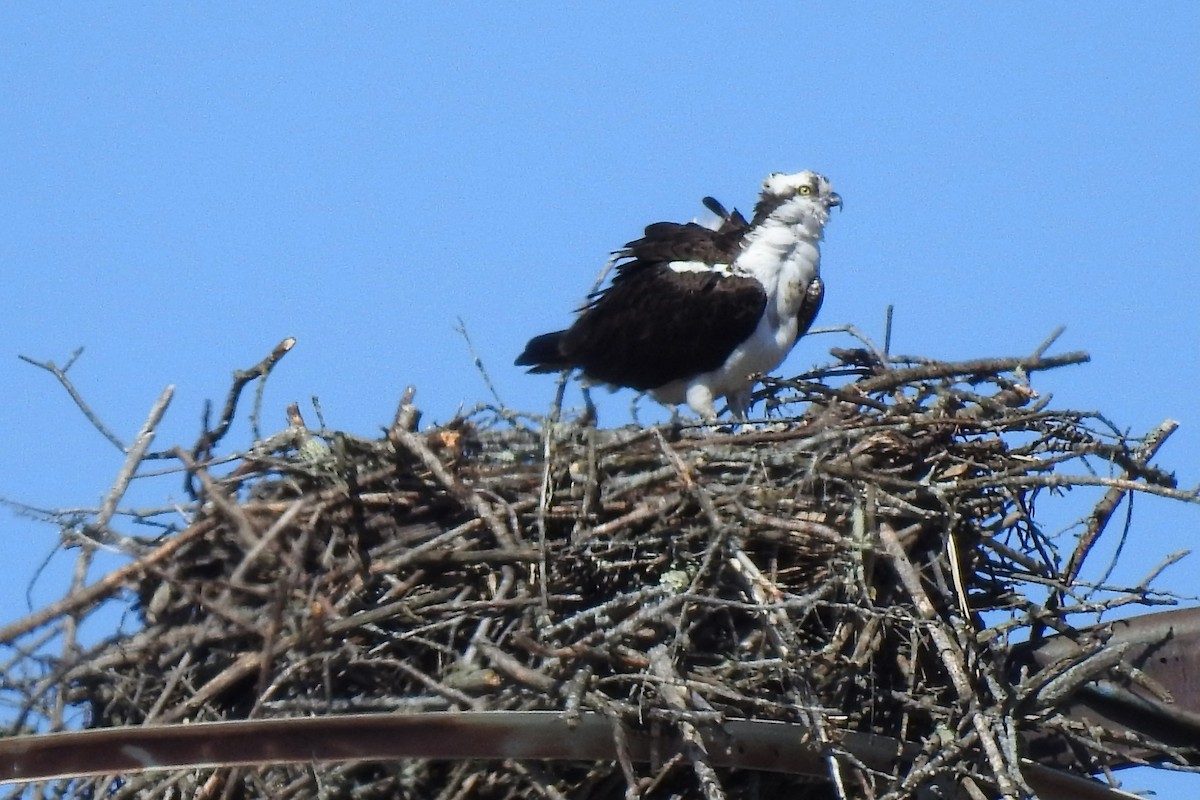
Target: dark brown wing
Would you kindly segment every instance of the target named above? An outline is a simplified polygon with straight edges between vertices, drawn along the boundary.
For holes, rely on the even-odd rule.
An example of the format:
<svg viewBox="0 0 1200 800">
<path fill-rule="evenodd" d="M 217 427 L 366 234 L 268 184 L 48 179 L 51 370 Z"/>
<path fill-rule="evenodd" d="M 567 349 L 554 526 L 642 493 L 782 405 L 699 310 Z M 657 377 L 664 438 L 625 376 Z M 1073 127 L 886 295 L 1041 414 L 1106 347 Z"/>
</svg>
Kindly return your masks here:
<svg viewBox="0 0 1200 800">
<path fill-rule="evenodd" d="M 798 322 L 798 330 L 797 337 L 802 336 L 808 331 L 815 319 L 823 302 L 824 292 L 823 280 L 817 275 L 808 286 L 803 300 L 797 314 Z"/>
<path fill-rule="evenodd" d="M 588 379 L 644 390 L 719 368 L 732 350 L 755 331 L 767 299 L 760 283 L 750 278 L 707 272 L 677 272 L 661 263 L 626 273 L 596 297 L 558 343 L 564 361 L 581 368 Z"/>
<path fill-rule="evenodd" d="M 614 284 L 628 275 L 656 265 L 676 261 L 691 261 L 709 264 L 731 264 L 739 252 L 745 228 L 724 224 L 718 232 L 696 223 L 659 222 L 647 226 L 642 238 L 630 242 L 615 254 L 623 260 L 616 265 L 617 273 Z"/>
<path fill-rule="evenodd" d="M 703 205 L 712 213 L 721 219 L 722 223 L 717 229 L 718 233 L 727 233 L 733 231 L 742 231 L 749 226 L 744 216 L 736 208 L 729 212 L 715 197 L 707 196 L 702 199 Z"/>
<path fill-rule="evenodd" d="M 677 379 L 720 367 L 730 350 L 752 333 L 765 305 L 765 296 L 759 283 L 747 278 L 723 276 L 715 272 L 674 272 L 666 266 L 671 262 L 693 262 L 698 265 L 731 264 L 738 254 L 748 223 L 738 210 L 728 211 L 716 200 L 707 196 L 702 203 L 722 220 L 718 231 L 695 223 L 658 222 L 646 227 L 644 235 L 615 253 L 619 260 L 610 287 L 592 294 L 570 330 L 549 333 L 532 338 L 515 363 L 538 373 L 579 367 L 593 380 L 642 389 L 654 388 Z"/>
</svg>

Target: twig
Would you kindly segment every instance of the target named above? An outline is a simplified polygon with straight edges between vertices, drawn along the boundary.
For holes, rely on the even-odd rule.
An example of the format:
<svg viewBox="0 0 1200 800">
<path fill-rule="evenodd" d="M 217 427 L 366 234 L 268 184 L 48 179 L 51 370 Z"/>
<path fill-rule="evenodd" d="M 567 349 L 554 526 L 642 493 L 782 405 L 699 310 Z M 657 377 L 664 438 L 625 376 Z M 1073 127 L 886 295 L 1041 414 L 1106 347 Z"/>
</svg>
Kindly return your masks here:
<svg viewBox="0 0 1200 800">
<path fill-rule="evenodd" d="M 1200 487 L 1191 489 L 1176 489 L 1120 478 L 1109 478 L 1092 475 L 1034 474 L 1016 474 L 1018 475 L 997 476 L 959 481 L 955 484 L 959 491 L 969 491 L 987 487 L 1045 487 L 1101 486 L 1126 491 L 1140 492 L 1169 498 L 1195 504 L 1200 504 Z"/>
<path fill-rule="evenodd" d="M 412 432 L 416 431 L 420 420 L 421 413 L 414 404 L 416 390 L 415 386 L 409 385 L 404 392 L 392 424 L 392 428 Z"/>
<path fill-rule="evenodd" d="M 233 584 L 239 584 L 244 580 L 246 573 L 264 551 L 293 521 L 302 511 L 307 510 L 309 506 L 307 501 L 302 498 L 292 502 L 289 506 L 262 535 L 255 540 L 252 536 L 246 554 L 231 575 L 229 581 Z"/>
<path fill-rule="evenodd" d="M 703 797 L 707 800 L 726 800 L 719 778 L 710 761 L 706 745 L 695 724 L 682 719 L 677 724 L 684 746 L 684 753 L 691 763 Z M 687 711 L 689 707 L 682 681 L 671 662 L 669 651 L 665 645 L 658 645 L 649 652 L 649 671 L 661 681 L 659 688 L 668 707 L 681 712 Z"/>
<path fill-rule="evenodd" d="M 1019 367 L 1028 372 L 1047 370 L 1063 366 L 1090 362 L 1090 356 L 1084 352 L 1072 352 L 1052 357 L 1023 357 L 984 359 L 972 361 L 926 364 L 914 367 L 893 369 L 875 377 L 867 378 L 857 384 L 857 388 L 864 393 L 873 393 L 887 391 L 909 383 L 938 379 L 987 375 L 1011 371 Z"/>
<path fill-rule="evenodd" d="M 449 472 L 437 457 L 418 436 L 408 431 L 392 428 L 392 440 L 416 457 L 450 494 L 470 506 L 480 518 L 484 519 L 495 536 L 498 544 L 511 549 L 518 549 L 519 545 L 511 533 L 500 520 L 495 511 L 475 490 L 462 484 Z"/>
<path fill-rule="evenodd" d="M 888 303 L 885 314 L 883 354 L 886 356 L 890 353 L 891 347 L 893 328 L 894 305 Z"/>
<path fill-rule="evenodd" d="M 1064 580 L 1067 585 L 1072 584 L 1078 576 L 1084 561 L 1103 531 L 1120 501 L 1129 490 L 1121 485 L 1112 485 L 1093 510 L 1088 520 L 1087 528 L 1080 538 L 1064 570 Z M 1132 461 L 1135 466 L 1145 466 L 1178 427 L 1179 423 L 1174 420 L 1167 419 L 1146 436 L 1142 444 L 1133 454 Z M 1128 468 L 1122 475 L 1122 480 L 1129 481 L 1133 476 Z"/>
<path fill-rule="evenodd" d="M 234 371 L 233 380 L 215 428 L 209 428 L 206 421 L 204 430 L 192 451 L 192 459 L 198 462 L 206 460 L 228 431 L 232 423 L 242 391 L 247 384 L 256 379 L 265 379 L 274 367 L 296 344 L 295 337 L 288 337 L 279 342 L 271 352 L 257 364 L 247 369 Z"/>
<path fill-rule="evenodd" d="M 503 408 L 507 406 L 501 398 L 472 341 L 462 317 L 458 317 L 455 330 L 459 333 L 466 343 L 476 369 L 482 378 L 486 388 L 499 407 Z"/>
<path fill-rule="evenodd" d="M 965 706 L 978 706 L 982 704 L 968 677 L 965 654 L 957 641 L 946 632 L 933 604 L 928 597 L 915 570 L 900 542 L 900 535 L 887 522 L 881 522 L 878 528 L 881 543 L 903 585 L 909 594 L 920 617 L 931 623 L 925 628 L 929 633 L 960 701 Z M 978 736 L 1003 797 L 1014 799 L 1028 794 L 1013 781 L 1021 781 L 1018 765 L 1006 763 L 989 718 L 978 710 L 971 713 L 972 727 Z"/>
<path fill-rule="evenodd" d="M 1035 350 L 1031 357 L 1031 360 L 1038 361 L 1042 359 L 1045 353 L 1058 339 L 1065 331 L 1065 326 L 1060 325 L 1051 332 Z"/>
<path fill-rule="evenodd" d="M 174 387 L 169 385 L 163 391 L 152 407 L 148 417 L 136 436 L 119 471 L 112 487 L 103 502 L 95 520 L 85 527 L 85 534 L 91 535 L 104 544 L 112 539 L 107 529 L 110 521 L 154 438 L 157 427 L 166 411 L 173 396 Z"/>
<path fill-rule="evenodd" d="M 113 571 L 91 584 L 71 593 L 66 597 L 0 629 L 0 643 L 11 643 L 14 639 L 59 617 L 93 605 L 109 596 L 131 580 L 171 557 L 185 545 L 217 527 L 218 520 L 211 518 L 196 524 L 170 539 L 160 547 L 132 563 Z"/>
<path fill-rule="evenodd" d="M 890 362 L 889 354 L 882 348 L 876 345 L 874 341 L 853 324 L 821 327 L 810 329 L 805 336 L 841 332 L 846 333 L 857 339 L 865 346 L 867 355 L 874 360 L 877 366 L 886 369 Z"/>
<path fill-rule="evenodd" d="M 20 354 L 19 359 L 25 362 L 48 371 L 56 378 L 91 424 L 111 443 L 119 450 L 124 453 L 127 449 L 123 443 L 98 417 L 82 397 L 66 374 L 85 349 L 81 347 L 72 353 L 65 365 L 60 368 L 50 361 L 41 362 Z"/>
<path fill-rule="evenodd" d="M 195 463 L 190 455 L 181 448 L 175 448 L 174 454 L 188 470 L 188 475 L 198 477 L 205 491 L 205 497 L 224 513 L 234 523 L 243 547 L 252 551 L 259 542 L 260 537 L 242 507 L 232 497 L 227 497 L 224 491 L 213 480 L 207 469 Z"/>
</svg>

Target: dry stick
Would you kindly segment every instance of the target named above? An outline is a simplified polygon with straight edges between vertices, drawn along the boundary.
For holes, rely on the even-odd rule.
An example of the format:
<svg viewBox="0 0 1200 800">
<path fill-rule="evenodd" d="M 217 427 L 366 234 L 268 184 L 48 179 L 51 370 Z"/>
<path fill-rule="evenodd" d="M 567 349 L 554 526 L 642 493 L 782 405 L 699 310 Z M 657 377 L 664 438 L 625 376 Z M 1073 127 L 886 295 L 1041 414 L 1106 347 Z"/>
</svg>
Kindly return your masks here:
<svg viewBox="0 0 1200 800">
<path fill-rule="evenodd" d="M 94 606 L 81 606 L 74 609 L 68 614 L 62 629 L 61 659 L 63 663 L 71 663 L 75 656 L 76 636 L 80 619 L 90 610 L 94 610 Z M 85 584 L 96 546 L 90 542 L 83 542 L 77 557 L 71 583 L 71 594 L 79 592 Z M 66 701 L 62 690 L 54 693 L 54 702 L 50 719 L 51 730 L 61 730 L 63 725 L 63 713 Z M 38 786 L 34 797 L 42 797 L 44 786 Z"/>
<path fill-rule="evenodd" d="M 461 652 L 460 661 L 464 664 L 473 666 L 478 659 L 477 643 L 490 641 L 487 638 L 491 628 L 495 622 L 495 618 L 486 616 L 477 622 L 475 630 L 471 635 L 468 646 Z M 491 588 L 492 600 L 500 600 L 508 598 L 509 594 L 516 580 L 516 573 L 510 565 L 499 567 L 500 581 Z"/>
<path fill-rule="evenodd" d="M 1087 529 L 1081 537 L 1068 562 L 1063 574 L 1064 582 L 1068 585 L 1072 584 L 1078 576 L 1085 559 L 1106 527 L 1120 501 L 1129 490 L 1113 485 L 1105 494 L 1101 501 L 1097 504 L 1088 520 Z M 1154 455 L 1179 426 L 1177 421 L 1168 419 L 1155 428 L 1133 454 L 1133 465 L 1144 466 Z M 1122 475 L 1123 481 L 1133 478 L 1132 471 L 1127 469 Z"/>
<path fill-rule="evenodd" d="M 596 450 L 597 428 L 589 426 L 584 429 L 586 456 L 586 474 L 583 480 L 583 492 L 579 505 L 575 523 L 571 534 L 573 543 L 580 541 L 580 537 L 588 535 L 588 526 L 600 510 L 599 461 Z"/>
<path fill-rule="evenodd" d="M 261 668 L 263 654 L 259 652 L 248 652 L 243 654 L 203 686 L 198 689 L 184 701 L 162 716 L 160 722 L 172 722 L 201 707 L 212 698 Z M 390 606 L 344 618 L 328 625 L 327 631 L 332 635 L 353 629 L 370 621 L 376 616 L 386 617 L 395 612 Z M 300 640 L 298 634 L 281 637 L 275 642 L 274 651 L 281 652 L 296 646 Z M 458 610 L 457 604 L 443 604 L 436 606 L 429 606 L 427 610 Z M 486 602 L 478 605 L 490 607 L 498 604 Z M 393 605 L 399 607 L 406 605 L 403 601 Z M 530 601 L 512 601 L 516 603 Z"/>
<path fill-rule="evenodd" d="M 415 397 L 416 389 L 414 385 L 408 385 L 404 391 L 393 422 L 392 428 L 411 432 L 416 430 L 421 413 L 413 403 Z"/>
<path fill-rule="evenodd" d="M 1087 649 L 1079 647 L 1079 654 L 1069 656 L 1049 665 L 1040 672 L 1033 675 L 1026 683 L 1033 684 L 1043 684 L 1039 687 L 1030 686 L 1022 688 L 1036 696 L 1039 706 L 1043 708 L 1053 708 L 1065 701 L 1086 684 L 1095 680 L 1105 673 L 1110 674 L 1113 669 L 1118 666 L 1131 646 L 1132 642 L 1121 642 L 1114 645 L 1097 644 Z"/>
<path fill-rule="evenodd" d="M 112 488 L 105 499 L 95 522 L 88 526 L 88 531 L 97 534 L 101 542 L 107 539 L 104 532 L 117 506 L 154 436 L 154 431 L 173 395 L 173 387 L 168 386 L 153 407 L 147 420 L 140 431 L 120 470 Z M 73 659 L 80 618 L 95 606 L 77 606 L 70 611 L 62 628 L 62 662 L 69 663 Z M 72 578 L 69 597 L 83 591 L 95 551 L 95 543 L 86 540 L 81 545 Z M 60 691 L 55 694 L 50 723 L 52 729 L 62 728 L 62 716 L 65 705 L 65 695 Z M 34 796 L 41 797 L 44 787 L 38 786 Z M 66 377 L 62 374 L 60 380 Z"/>
<path fill-rule="evenodd" d="M 1170 488 L 1133 480 L 1090 475 L 1035 474 L 1012 474 L 968 479 L 955 479 L 951 484 L 957 493 L 966 494 L 975 490 L 1002 487 L 1014 488 L 1019 487 L 1066 488 L 1078 486 L 1096 486 L 1113 487 L 1128 491 L 1135 491 L 1187 502 L 1200 504 L 1200 487 L 1184 490 Z M 817 464 L 822 472 L 838 477 L 853 479 L 867 479 L 886 487 L 908 490 L 922 490 L 928 487 L 918 481 L 899 478 L 880 472 L 869 472 L 856 468 L 848 468 L 830 463 Z"/>
<path fill-rule="evenodd" d="M 672 494 L 660 496 L 650 498 L 640 503 L 624 515 L 613 518 L 592 528 L 588 532 L 589 538 L 600 538 L 644 520 L 657 518 L 667 509 L 679 502 L 679 494 Z"/>
<path fill-rule="evenodd" d="M 290 568 L 276 580 L 273 595 L 267 604 L 266 623 L 261 633 L 261 655 L 258 680 L 254 692 L 255 702 L 247 714 L 248 718 L 256 716 L 260 712 L 262 699 L 271 683 L 271 667 L 281 649 L 277 644 L 284 621 L 285 606 L 294 589 L 300 585 L 299 574 L 306 572 L 302 558 L 295 558 L 295 552 L 304 552 L 312 535 L 313 527 L 319 511 L 301 530 L 295 541 L 294 550 L 286 551 L 281 546 L 280 560 Z M 282 530 L 284 526 L 277 523 L 276 527 Z"/>
<path fill-rule="evenodd" d="M 900 535 L 886 522 L 880 522 L 878 530 L 881 543 L 903 585 L 908 592 L 920 617 L 931 623 L 927 628 L 937 648 L 939 656 L 961 701 L 967 706 L 977 703 L 978 699 L 967 674 L 965 656 L 958 642 L 947 634 L 933 604 L 925 592 L 915 568 L 900 543 Z M 1018 798 L 1028 793 L 1024 787 L 1018 788 L 1009 772 L 1016 772 L 1019 777 L 1018 766 L 1006 764 L 994 731 L 983 712 L 977 710 L 971 713 L 971 720 L 1003 798 Z"/>
<path fill-rule="evenodd" d="M 544 420 L 542 430 L 542 467 L 536 516 L 536 527 L 538 535 L 538 548 L 540 555 L 538 566 L 538 585 L 539 595 L 544 609 L 549 610 L 549 566 L 547 558 L 547 515 L 553 502 L 554 491 L 553 482 L 553 460 L 556 430 L 558 427 L 569 371 L 564 371 L 558 380 L 555 397 L 549 417 Z"/>
<path fill-rule="evenodd" d="M 1041 359 L 1044 354 L 1065 331 L 1065 326 L 1061 325 L 1053 330 L 1046 338 L 1035 350 L 1030 359 Z"/>
<path fill-rule="evenodd" d="M 684 744 L 685 754 L 691 762 L 703 795 L 708 800 L 725 800 L 725 794 L 722 789 L 719 778 L 709 759 L 707 747 L 695 724 L 681 718 L 676 724 Z M 659 691 L 667 706 L 675 711 L 683 713 L 690 711 L 684 682 L 675 669 L 667 647 L 659 644 L 648 652 L 650 672 L 660 679 Z"/>
<path fill-rule="evenodd" d="M 463 763 L 456 767 L 447 780 L 444 787 L 434 800 L 462 800 L 471 796 L 475 787 L 484 777 L 485 773 L 467 763 Z"/>
<path fill-rule="evenodd" d="M 309 506 L 305 498 L 297 498 L 289 506 L 275 521 L 268 530 L 261 535 L 247 550 L 244 556 L 229 578 L 230 584 L 236 585 L 240 583 L 249 569 L 269 544 L 290 525 L 299 514 Z"/>
<path fill-rule="evenodd" d="M 691 583 L 688 594 L 695 594 L 700 580 L 707 574 L 710 565 L 728 537 L 728 525 L 723 523 L 708 492 L 695 481 L 687 464 L 666 440 L 659 428 L 655 428 L 654 433 L 660 448 L 686 489 L 696 497 L 714 533 L 721 534 L 714 537 Z M 760 610 L 760 618 L 775 624 L 763 624 L 762 628 L 782 658 L 786 657 L 790 651 L 779 632 L 781 623 L 786 629 L 787 613 L 780 608 L 769 609 L 755 597 L 753 577 L 747 572 L 747 566 L 756 573 L 761 585 L 765 581 L 747 556 L 739 548 L 731 561 L 735 573 L 747 581 L 744 589 Z M 827 761 L 839 798 L 845 797 L 840 761 L 827 749 Z M 693 756 L 694 766 L 706 796 L 711 796 L 707 773 Z M 828 748 L 830 740 L 823 720 L 818 717 L 814 726 L 819 741 Z M 688 605 L 681 607 L 677 637 L 682 635 L 685 627 Z M 693 728 L 690 736 L 688 730 L 680 727 L 686 741 L 698 737 Z M 712 785 L 718 793 L 720 789 L 714 773 Z M 705 762 L 704 766 L 711 772 L 711 767 Z M 652 650 L 651 659 L 653 668 L 654 655 Z M 669 658 L 665 663 L 669 666 Z"/>
<path fill-rule="evenodd" d="M 602 711 L 611 724 L 611 736 L 617 762 L 626 781 L 626 800 L 637 800 L 640 796 L 637 777 L 634 769 L 628 732 L 625 724 L 615 709 L 610 705 L 602 706 Z M 583 715 L 577 715 L 571 722 L 572 729 L 577 726 Z"/>
<path fill-rule="evenodd" d="M 412 546 L 394 558 L 379 560 L 372 564 L 371 572 L 385 571 L 394 574 L 409 564 L 422 560 L 427 554 L 436 553 L 446 544 L 460 540 L 466 541 L 466 535 L 474 528 L 478 527 L 482 524 L 482 520 L 473 518 L 455 527 L 437 534 L 418 545 Z M 473 552 L 461 546 L 457 549 L 463 552 Z"/>
<path fill-rule="evenodd" d="M 590 298 L 595 294 L 617 262 L 622 258 L 621 251 L 614 251 L 594 280 L 591 288 L 587 297 Z"/>
<path fill-rule="evenodd" d="M 763 396 L 767 396 L 770 392 L 778 387 L 793 389 L 811 394 L 815 394 L 836 399 L 855 406 L 863 406 L 884 412 L 890 411 L 892 407 L 888 404 L 863 395 L 854 390 L 855 384 L 848 384 L 852 388 L 840 387 L 830 387 L 818 382 L 796 379 L 770 379 L 764 382 L 769 388 L 763 392 Z"/>
<path fill-rule="evenodd" d="M 549 696 L 559 695 L 561 682 L 542 672 L 524 665 L 520 661 L 489 641 L 481 640 L 476 643 L 479 651 L 491 667 L 511 680 Z"/>
<path fill-rule="evenodd" d="M 484 710 L 485 706 L 481 699 L 473 698 L 462 692 L 439 681 L 401 659 L 388 659 L 385 663 L 452 703 L 457 704 L 466 709 L 479 710 Z"/>
<path fill-rule="evenodd" d="M 151 567 L 173 556 L 182 546 L 217 527 L 220 521 L 211 518 L 194 525 L 171 538 L 163 545 L 134 562 L 112 572 L 90 585 L 73 592 L 62 599 L 0 629 L 0 643 L 11 643 L 14 639 L 59 617 L 95 603 L 109 596 L 129 581 L 145 572 Z"/>
<path fill-rule="evenodd" d="M 885 315 L 883 353 L 885 357 L 890 353 L 891 347 L 893 329 L 894 309 L 894 304 L 888 304 L 886 308 Z"/>
<path fill-rule="evenodd" d="M 224 800 L 228 798 L 227 793 L 232 786 L 236 785 L 241 774 L 241 767 L 235 767 L 230 769 L 221 769 L 211 774 L 205 783 L 196 794 L 195 800 L 211 800 L 219 795 Z"/>
<path fill-rule="evenodd" d="M 730 560 L 730 567 L 738 577 L 742 590 L 761 611 L 757 616 L 762 622 L 761 628 L 779 657 L 786 660 L 791 654 L 791 649 L 780 633 L 789 629 L 789 620 L 786 613 L 777 603 L 784 593 L 762 573 L 746 553 L 739 546 Z"/>
<path fill-rule="evenodd" d="M 205 430 L 193 449 L 192 454 L 196 460 L 203 460 L 227 433 L 234 417 L 241 393 L 248 383 L 257 378 L 266 378 L 279 360 L 293 348 L 296 343 L 295 337 L 288 337 L 281 341 L 262 361 L 248 369 L 234 371 L 233 380 L 216 428 Z"/>
<path fill-rule="evenodd" d="M 424 565 L 443 565 L 487 564 L 491 565 L 536 563 L 542 555 L 539 549 L 529 548 L 521 550 L 493 549 L 464 551 L 450 551 L 442 550 L 418 553 L 415 557 L 407 559 L 408 563 Z M 373 568 L 372 572 L 378 571 Z"/>
<path fill-rule="evenodd" d="M 878 366 L 889 367 L 889 356 L 869 337 L 853 324 L 836 325 L 810 329 L 805 335 L 810 336 L 821 334 L 843 332 L 859 340 L 865 347 L 867 351 L 874 359 Z M 837 358 L 840 348 L 832 348 L 830 352 Z"/>
<path fill-rule="evenodd" d="M 130 448 L 111 489 L 102 504 L 96 519 L 86 527 L 86 531 L 102 543 L 108 543 L 113 537 L 113 533 L 106 529 L 120 501 L 124 496 L 132 479 L 155 436 L 156 429 L 173 398 L 174 386 L 169 384 L 159 396 Z"/>
<path fill-rule="evenodd" d="M 964 623 L 972 620 L 972 616 L 969 599 L 969 592 L 962 570 L 962 557 L 959 550 L 957 536 L 950 521 L 954 519 L 954 511 L 951 507 L 950 503 L 941 492 L 937 492 L 938 500 L 943 504 L 944 512 L 944 517 L 947 522 L 943 534 L 946 545 L 948 567 L 950 571 L 957 609 Z"/>
<path fill-rule="evenodd" d="M 513 760 L 505 760 L 504 766 L 522 777 L 539 795 L 547 800 L 569 800 L 566 796 L 556 789 L 553 783 L 555 779 L 544 770 L 531 763 Z"/>
<path fill-rule="evenodd" d="M 654 433 L 659 447 L 685 489 L 696 498 L 711 528 L 713 535 L 690 582 L 687 595 L 698 594 L 701 582 L 714 570 L 714 565 L 724 550 L 730 534 L 730 526 L 722 521 L 709 493 L 695 481 L 687 464 L 665 439 L 660 428 L 656 427 Z M 680 641 L 684 635 L 688 625 L 688 606 L 686 602 L 681 608 L 677 625 L 676 640 Z"/>
<path fill-rule="evenodd" d="M 65 366 L 60 368 L 51 361 L 40 362 L 20 354 L 18 358 L 32 365 L 46 370 L 53 374 L 91 424 L 109 441 L 122 452 L 126 452 L 127 448 L 115 434 L 109 429 L 104 424 L 83 399 L 67 376 L 67 372 L 83 352 L 83 348 L 79 347 L 69 358 Z"/>
<path fill-rule="evenodd" d="M 185 676 L 191 665 L 194 654 L 202 651 L 202 646 L 209 633 L 205 628 L 197 631 L 191 639 L 191 648 L 185 651 L 178 662 L 168 673 L 158 697 L 154 701 L 146 715 L 144 724 L 152 724 L 156 722 L 157 715 L 161 712 L 167 701 L 174 693 L 178 685 L 184 680 Z"/>
<path fill-rule="evenodd" d="M 183 701 L 161 715 L 157 723 L 170 723 L 178 721 L 188 714 L 203 707 L 209 700 L 260 669 L 262 661 L 262 653 L 258 651 L 250 651 L 239 656 L 228 666 L 202 686 L 196 689 Z M 282 638 L 276 642 L 276 648 L 281 650 L 293 647 L 299 642 L 298 637 L 291 636 Z"/>
<path fill-rule="evenodd" d="M 1091 475 L 1062 475 L 1054 474 L 1042 475 L 1028 474 L 995 477 L 990 484 L 984 479 L 972 479 L 962 481 L 956 484 L 960 489 L 972 490 L 989 486 L 1019 487 L 1023 486 L 1053 488 L 1090 485 L 1115 488 L 1127 491 L 1135 491 L 1187 502 L 1200 504 L 1200 487 L 1184 490 L 1176 489 L 1120 478 L 1109 478 Z"/>
<path fill-rule="evenodd" d="M 451 495 L 469 505 L 478 517 L 484 519 L 500 546 L 510 549 L 521 549 L 511 532 L 506 528 L 497 515 L 494 508 L 484 500 L 477 491 L 465 485 L 451 474 L 420 437 L 408 431 L 393 428 L 391 438 L 419 459 L 424 466 Z"/>
<path fill-rule="evenodd" d="M 176 447 L 170 452 L 181 461 L 187 469 L 189 475 L 196 475 L 204 488 L 207 499 L 230 519 L 234 522 L 236 532 L 242 546 L 248 551 L 253 549 L 259 541 L 260 536 L 240 505 L 225 495 L 221 488 L 216 485 L 208 471 L 199 465 L 180 447 Z"/>
<path fill-rule="evenodd" d="M 1134 590 L 1139 593 L 1146 594 L 1150 592 L 1150 583 L 1156 579 L 1165 569 L 1191 554 L 1191 549 L 1185 549 L 1170 554 L 1165 558 L 1139 581 Z"/>
<path fill-rule="evenodd" d="M 464 339 L 473 360 L 473 364 L 483 379 L 485 386 L 500 408 L 506 408 L 505 403 L 501 398 L 472 341 L 461 315 L 456 321 L 456 331 Z"/>
<path fill-rule="evenodd" d="M 857 382 L 854 386 L 863 393 L 872 393 L 890 390 L 909 383 L 955 377 L 967 377 L 975 375 L 992 375 L 1022 368 L 1027 372 L 1046 370 L 1063 366 L 1089 362 L 1091 357 L 1085 352 L 1072 352 L 1061 355 L 1046 357 L 1016 357 L 972 360 L 957 362 L 925 364 L 917 366 L 890 370 L 880 375 Z"/>
</svg>

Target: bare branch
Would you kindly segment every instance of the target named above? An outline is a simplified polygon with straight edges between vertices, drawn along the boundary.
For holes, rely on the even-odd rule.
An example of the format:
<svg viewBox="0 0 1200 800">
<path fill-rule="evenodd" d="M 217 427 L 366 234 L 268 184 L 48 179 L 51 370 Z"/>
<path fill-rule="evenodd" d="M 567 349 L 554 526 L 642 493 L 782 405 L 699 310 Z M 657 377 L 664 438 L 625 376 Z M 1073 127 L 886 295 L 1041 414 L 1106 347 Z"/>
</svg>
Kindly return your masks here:
<svg viewBox="0 0 1200 800">
<path fill-rule="evenodd" d="M 123 442 L 103 423 L 83 398 L 67 375 L 68 371 L 83 352 L 83 348 L 79 347 L 69 358 L 65 366 L 60 368 L 51 361 L 38 361 L 23 355 L 17 356 L 20 360 L 50 372 L 59 382 L 68 393 L 72 400 L 96 430 L 119 450 L 124 453 L 127 449 Z"/>
<path fill-rule="evenodd" d="M 223 439 L 233 421 L 241 394 L 247 384 L 256 379 L 266 379 L 274 367 L 296 344 L 296 338 L 288 337 L 283 340 L 261 361 L 248 369 L 238 370 L 233 373 L 233 380 L 215 428 L 208 429 L 206 424 L 204 431 L 193 448 L 192 459 L 200 463 L 208 458 L 217 444 Z"/>
</svg>

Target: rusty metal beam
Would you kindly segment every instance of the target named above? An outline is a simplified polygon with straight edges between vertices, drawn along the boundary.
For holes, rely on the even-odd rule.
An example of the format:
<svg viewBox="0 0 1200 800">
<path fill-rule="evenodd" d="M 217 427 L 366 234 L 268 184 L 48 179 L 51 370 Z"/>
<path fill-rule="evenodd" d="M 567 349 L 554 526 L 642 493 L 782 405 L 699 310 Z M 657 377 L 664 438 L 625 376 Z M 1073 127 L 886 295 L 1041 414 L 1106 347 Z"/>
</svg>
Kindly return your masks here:
<svg viewBox="0 0 1200 800">
<path fill-rule="evenodd" d="M 1096 754 L 1082 754 L 1057 737 L 1033 734 L 1029 738 L 1032 755 L 1043 763 L 1095 772 L 1099 766 L 1117 768 L 1147 761 L 1163 760 L 1159 744 L 1178 749 L 1189 764 L 1200 766 L 1200 607 L 1137 616 L 1086 628 L 1070 635 L 1057 635 L 1015 648 L 1015 666 L 1037 669 L 1077 662 L 1086 679 L 1055 706 L 1069 717 L 1085 723 L 1136 736 L 1148 746 L 1113 745 L 1119 755 L 1098 762 Z M 1114 664 L 1093 675 L 1087 672 L 1088 658 L 1104 658 L 1106 654 L 1120 654 Z"/>
</svg>

